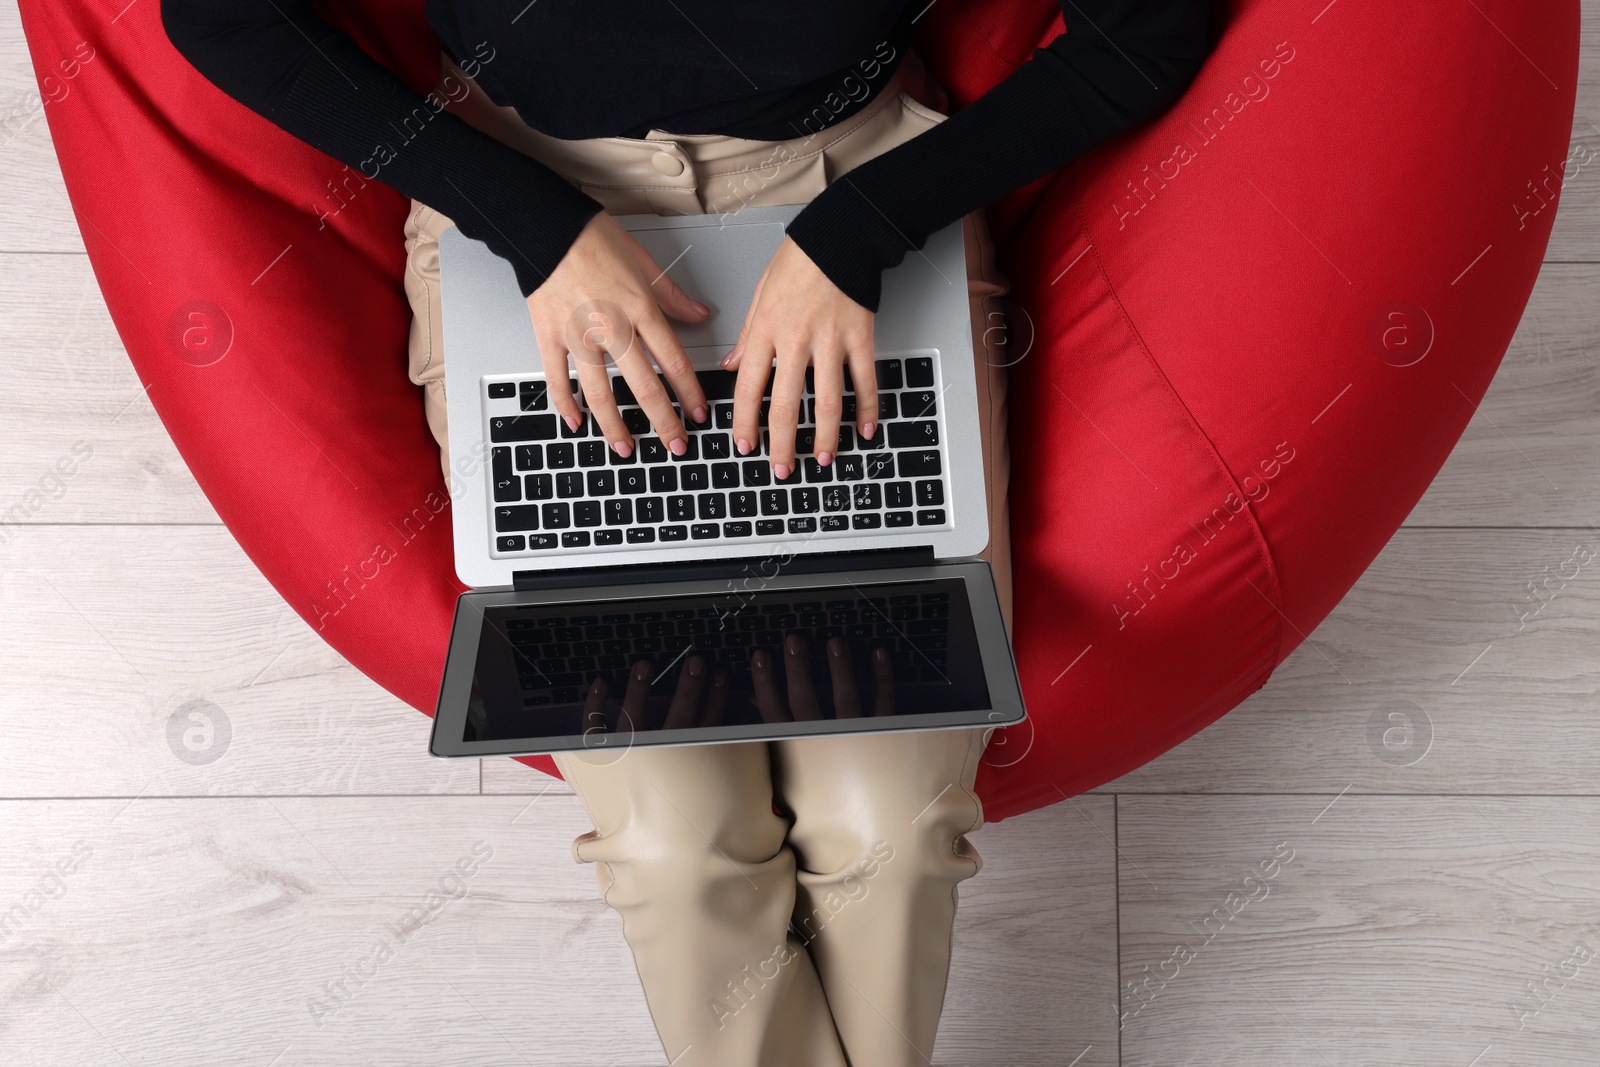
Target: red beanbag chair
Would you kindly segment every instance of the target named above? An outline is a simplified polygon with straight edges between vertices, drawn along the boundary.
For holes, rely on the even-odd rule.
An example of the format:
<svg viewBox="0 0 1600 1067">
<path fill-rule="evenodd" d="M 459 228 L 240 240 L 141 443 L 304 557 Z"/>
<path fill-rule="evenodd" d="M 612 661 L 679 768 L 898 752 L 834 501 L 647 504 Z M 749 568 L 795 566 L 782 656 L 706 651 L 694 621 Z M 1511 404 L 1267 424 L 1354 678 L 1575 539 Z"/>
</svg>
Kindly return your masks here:
<svg viewBox="0 0 1600 1067">
<path fill-rule="evenodd" d="M 1255 691 L 1344 595 L 1419 499 L 1465 427 L 1506 350 L 1534 283 L 1554 218 L 1576 95 L 1579 0 L 1423 4 L 1408 18 L 1389 5 L 1300 0 L 1232 0 L 1216 8 L 1226 32 L 1198 79 L 1171 112 L 990 207 L 1010 299 L 1016 648 L 1031 721 L 995 736 L 976 783 L 992 822 L 1107 782 L 1187 738 Z M 22 15 L 62 168 L 101 289 L 147 393 L 200 485 L 252 560 L 303 618 L 362 671 L 423 712 L 434 708 L 455 597 L 448 496 L 405 360 L 409 313 L 401 282 L 406 199 L 295 140 L 209 85 L 167 43 L 156 3 L 109 6 L 84 0 L 21 0 Z M 1063 29 L 1056 0 L 945 0 L 924 18 L 918 48 L 959 109 Z M 418 1 L 349 0 L 329 8 L 370 52 L 423 91 L 436 82 L 438 50 Z"/>
</svg>

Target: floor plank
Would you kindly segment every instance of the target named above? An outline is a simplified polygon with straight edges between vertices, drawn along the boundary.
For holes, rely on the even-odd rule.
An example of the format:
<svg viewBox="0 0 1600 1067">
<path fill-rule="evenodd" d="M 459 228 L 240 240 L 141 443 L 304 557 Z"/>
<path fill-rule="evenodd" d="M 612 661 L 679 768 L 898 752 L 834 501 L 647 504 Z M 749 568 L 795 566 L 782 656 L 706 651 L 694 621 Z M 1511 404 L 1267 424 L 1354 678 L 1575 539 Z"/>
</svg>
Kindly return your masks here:
<svg viewBox="0 0 1600 1067">
<path fill-rule="evenodd" d="M 664 1063 L 615 913 L 601 903 L 594 868 L 572 862 L 569 842 L 590 827 L 575 798 L 551 796 L 531 803 L 522 798 L 217 798 L 0 802 L 0 908 L 20 907 L 0 936 L 0 1039 L 6 1061 L 40 1067 L 109 1063 L 298 1065 L 404 1063 L 615 1065 Z M 1111 800 L 1088 798 L 974 833 L 986 869 L 963 885 L 948 1000 L 935 1061 L 947 1065 L 991 1063 L 998 1047 L 1009 1064 L 1059 1066 L 1061 1049 L 1087 1050 L 1079 1067 L 1115 1065 L 1115 906 Z M 430 890 L 440 893 L 431 921 L 395 933 Z M 448 876 L 459 859 L 481 861 L 469 875 Z M 59 859 L 76 868 L 53 882 L 47 873 Z"/>
<path fill-rule="evenodd" d="M 1600 794 L 1600 531 L 1504 531 L 1402 530 L 1330 616 L 1284 664 L 1261 691 L 1188 742 L 1104 788 L 1116 792 L 1272 793 L 1321 792 L 1441 793 Z M 1541 579 L 1546 569 L 1571 580 L 1552 580 L 1543 609 L 1524 584 Z M 1587 565 L 1567 564 L 1580 544 L 1594 554 Z"/>
<path fill-rule="evenodd" d="M 1389 1063 L 1420 1067 L 1519 1065 L 1593 1067 L 1600 1035 L 1600 850 L 1600 801 L 1595 798 L 1381 798 L 1349 794 L 1328 808 L 1331 797 L 1123 797 L 1119 799 L 1122 1061 L 1127 1067 L 1230 1064 L 1236 1067 L 1297 1067 Z M 1538 1001 L 1526 986 L 1557 976 Z M 1587 945 L 1587 964 L 1572 960 L 1577 942 Z"/>
<path fill-rule="evenodd" d="M 40 797 L 239 794 L 478 793 L 478 761 L 441 761 L 427 754 L 429 719 L 395 699 L 350 665 L 284 604 L 222 527 L 97 526 L 26 528 L 0 547 L 0 663 L 7 664 L 7 684 L 0 688 L 0 729 L 6 754 L 0 767 L 0 796 Z"/>
</svg>

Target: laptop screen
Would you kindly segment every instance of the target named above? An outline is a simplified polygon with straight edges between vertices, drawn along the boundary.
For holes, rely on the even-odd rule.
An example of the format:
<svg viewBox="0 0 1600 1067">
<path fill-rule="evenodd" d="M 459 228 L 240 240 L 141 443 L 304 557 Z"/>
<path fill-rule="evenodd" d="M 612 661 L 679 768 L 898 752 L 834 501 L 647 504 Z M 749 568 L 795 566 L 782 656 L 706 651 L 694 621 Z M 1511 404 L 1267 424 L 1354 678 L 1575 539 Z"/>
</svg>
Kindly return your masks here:
<svg viewBox="0 0 1600 1067">
<path fill-rule="evenodd" d="M 624 742 L 634 733 L 876 716 L 919 715 L 988 710 L 992 701 L 965 582 L 955 577 L 895 582 L 738 590 L 569 604 L 485 605 L 462 742 L 537 741 L 583 735 L 586 745 Z"/>
</svg>

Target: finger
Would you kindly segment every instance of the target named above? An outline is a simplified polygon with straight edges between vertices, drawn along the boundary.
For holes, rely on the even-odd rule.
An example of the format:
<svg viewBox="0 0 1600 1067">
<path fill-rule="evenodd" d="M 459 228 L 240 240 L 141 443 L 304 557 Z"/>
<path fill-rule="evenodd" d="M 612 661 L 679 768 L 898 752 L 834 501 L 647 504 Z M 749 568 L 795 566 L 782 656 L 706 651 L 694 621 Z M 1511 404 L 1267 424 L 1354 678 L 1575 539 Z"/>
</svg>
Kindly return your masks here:
<svg viewBox="0 0 1600 1067">
<path fill-rule="evenodd" d="M 653 664 L 648 660 L 642 659 L 634 663 L 630 671 L 627 685 L 623 699 L 620 715 L 627 715 L 629 723 L 628 728 L 629 732 L 637 731 L 644 728 L 644 716 L 650 689 L 650 683 L 655 673 Z"/>
<path fill-rule="evenodd" d="M 758 281 L 743 321 L 735 346 L 720 361 L 722 368 L 735 371 L 740 364 L 746 349 L 746 342 L 751 335 L 753 326 L 756 321 L 762 293 L 767 278 L 771 270 L 770 259 Z"/>
<path fill-rule="evenodd" d="M 583 413 L 571 387 L 568 355 L 565 343 L 552 332 L 543 329 L 536 320 L 535 325 L 536 336 L 546 380 L 549 403 L 554 411 L 574 430 L 581 424 Z"/>
<path fill-rule="evenodd" d="M 723 725 L 728 692 L 728 676 L 726 670 L 718 667 L 711 677 L 709 693 L 706 700 L 701 725 L 707 727 L 715 727 Z"/>
<path fill-rule="evenodd" d="M 875 691 L 873 716 L 886 716 L 895 714 L 895 692 L 893 667 L 888 650 L 882 647 L 875 649 L 871 657 L 872 671 L 874 677 Z"/>
<path fill-rule="evenodd" d="M 826 645 L 831 678 L 835 713 L 835 718 L 852 718 L 861 716 L 860 698 L 848 645 L 843 638 L 835 636 L 829 639 Z"/>
<path fill-rule="evenodd" d="M 777 479 L 784 479 L 796 468 L 795 437 L 799 414 L 799 406 L 804 394 L 805 372 L 809 359 L 809 351 L 779 351 L 772 389 L 772 398 L 768 418 L 768 430 L 770 437 L 770 459 Z"/>
<path fill-rule="evenodd" d="M 831 462 L 838 449 L 838 432 L 842 408 L 843 378 L 843 353 L 820 354 L 813 360 L 814 374 L 814 408 L 815 440 L 814 449 L 818 463 L 825 466 Z"/>
<path fill-rule="evenodd" d="M 751 664 L 753 699 L 765 723 L 778 723 L 794 721 L 777 686 L 775 670 L 772 656 L 764 650 L 757 650 L 752 653 Z"/>
<path fill-rule="evenodd" d="M 640 324 L 639 330 L 655 362 L 670 384 L 684 415 L 694 423 L 703 424 L 707 421 L 708 409 L 705 396 L 692 364 L 671 326 L 662 315 L 646 316 Z"/>
<path fill-rule="evenodd" d="M 583 733 L 587 735 L 593 732 L 608 732 L 608 727 L 604 714 L 604 703 L 608 690 L 608 686 L 603 675 L 596 675 L 587 693 L 581 723 Z"/>
<path fill-rule="evenodd" d="M 650 359 L 635 345 L 620 363 L 624 376 L 630 387 L 636 400 L 649 418 L 652 426 L 670 451 L 680 455 L 686 448 L 686 431 L 660 377 Z"/>
<path fill-rule="evenodd" d="M 710 314 L 710 308 L 689 296 L 659 265 L 646 249 L 634 239 L 632 248 L 642 276 L 650 286 L 652 293 L 663 312 L 681 321 L 699 322 Z"/>
<path fill-rule="evenodd" d="M 622 418 L 613 393 L 603 354 L 599 362 L 593 362 L 585 355 L 576 359 L 579 381 L 588 405 L 605 438 L 616 452 L 625 457 L 631 454 L 634 441 Z"/>
<path fill-rule="evenodd" d="M 697 654 L 685 658 L 676 689 L 661 729 L 676 729 L 695 725 L 703 693 L 706 686 L 706 663 L 703 657 Z"/>
<path fill-rule="evenodd" d="M 772 369 L 773 347 L 765 335 L 757 332 L 749 340 L 749 347 L 741 358 L 735 383 L 734 430 L 737 450 L 741 456 L 758 451 L 761 439 L 761 407 L 768 377 Z"/>
<path fill-rule="evenodd" d="M 806 721 L 824 718 L 816 696 L 812 678 L 808 642 L 801 634 L 790 634 L 783 644 L 789 706 L 796 721 Z"/>
<path fill-rule="evenodd" d="M 878 430 L 878 395 L 876 381 L 876 366 L 870 342 L 863 348 L 851 348 L 849 362 L 856 401 L 856 424 L 858 432 L 863 438 L 871 439 Z"/>
</svg>

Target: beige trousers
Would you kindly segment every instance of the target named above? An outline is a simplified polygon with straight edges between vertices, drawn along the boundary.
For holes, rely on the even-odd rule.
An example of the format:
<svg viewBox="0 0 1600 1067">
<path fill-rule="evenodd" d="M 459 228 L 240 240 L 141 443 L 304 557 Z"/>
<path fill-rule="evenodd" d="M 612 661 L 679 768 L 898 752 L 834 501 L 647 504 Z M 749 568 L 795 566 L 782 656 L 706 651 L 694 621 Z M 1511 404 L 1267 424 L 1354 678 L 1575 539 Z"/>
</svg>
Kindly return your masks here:
<svg viewBox="0 0 1600 1067">
<path fill-rule="evenodd" d="M 572 845 L 575 860 L 595 863 L 605 902 L 619 913 L 658 1036 L 674 1066 L 892 1067 L 929 1064 L 947 982 L 958 883 L 980 871 L 981 858 L 965 836 L 982 826 L 982 807 L 972 785 L 992 727 L 558 754 L 555 762 L 596 826 Z M 446 57 L 438 93 L 463 120 L 550 166 L 616 214 L 651 212 L 665 215 L 734 212 L 746 206 L 804 203 L 853 167 L 943 121 L 942 95 L 913 53 L 864 110 L 819 132 L 778 143 L 652 130 L 646 138 L 555 139 L 525 126 L 511 108 L 498 108 Z M 1011 606 L 1004 360 L 996 343 L 1003 330 L 998 299 L 1007 292 L 981 211 L 964 219 L 991 537 L 987 550 L 1009 627 Z M 451 220 L 415 201 L 406 226 L 406 286 L 414 313 L 410 347 L 410 377 L 423 388 L 428 424 L 439 441 L 449 482 L 437 242 Z"/>
</svg>

